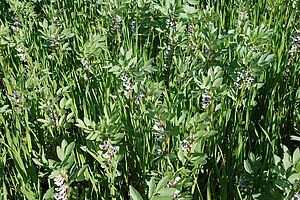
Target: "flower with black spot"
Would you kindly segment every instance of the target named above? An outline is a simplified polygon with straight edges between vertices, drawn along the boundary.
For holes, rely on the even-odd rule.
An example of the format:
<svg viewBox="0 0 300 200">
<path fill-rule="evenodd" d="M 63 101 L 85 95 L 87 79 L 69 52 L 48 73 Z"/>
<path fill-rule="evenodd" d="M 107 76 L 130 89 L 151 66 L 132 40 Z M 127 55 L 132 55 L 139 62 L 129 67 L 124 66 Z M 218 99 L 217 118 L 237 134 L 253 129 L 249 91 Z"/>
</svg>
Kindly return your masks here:
<svg viewBox="0 0 300 200">
<path fill-rule="evenodd" d="M 174 22 L 173 18 L 168 18 L 166 21 L 167 26 L 172 27 L 174 26 Z"/>
<path fill-rule="evenodd" d="M 157 156 L 163 155 L 162 154 L 163 152 L 160 146 L 159 145 L 155 145 L 154 151 L 154 155 Z"/>
<path fill-rule="evenodd" d="M 183 152 L 185 152 L 189 151 L 189 150 L 191 146 L 190 142 L 186 140 L 182 140 L 184 141 L 180 141 L 180 145 Z"/>
<path fill-rule="evenodd" d="M 17 54 L 21 62 L 26 63 L 27 63 L 27 60 L 24 53 L 22 48 L 20 47 L 16 48 L 16 49 L 18 53 L 19 54 Z"/>
<path fill-rule="evenodd" d="M 180 191 L 179 190 L 175 190 L 172 197 L 172 200 L 177 200 L 179 196 Z"/>
<path fill-rule="evenodd" d="M 178 176 L 176 177 L 169 182 L 167 186 L 168 187 L 172 187 L 176 185 L 176 184 L 182 179 Z"/>
<path fill-rule="evenodd" d="M 132 33 L 135 33 L 136 31 L 136 23 L 134 19 L 132 19 L 131 23 L 131 27 Z"/>
<path fill-rule="evenodd" d="M 57 200 L 68 200 L 67 192 L 67 188 L 64 182 L 65 182 L 65 178 L 63 177 L 61 173 L 57 175 L 54 179 L 55 189 L 55 193 L 54 198 Z"/>
<path fill-rule="evenodd" d="M 118 15 L 116 15 L 113 19 L 113 23 L 112 30 L 114 31 L 118 30 L 116 31 L 121 31 L 122 25 L 122 18 Z"/>
<path fill-rule="evenodd" d="M 132 88 L 133 90 L 132 82 L 131 84 L 131 80 L 127 75 L 123 75 L 120 79 L 122 80 L 123 90 L 124 94 L 127 95 Z"/>
<path fill-rule="evenodd" d="M 160 133 L 164 132 L 164 128 L 163 124 L 158 121 L 155 121 L 153 127 L 154 130 L 158 132 L 162 132 Z"/>
<path fill-rule="evenodd" d="M 205 90 L 202 94 L 202 100 L 201 105 L 202 103 L 202 108 L 205 109 L 211 104 L 211 98 L 210 94 L 206 91 Z"/>
<path fill-rule="evenodd" d="M 187 26 L 187 32 L 191 34 L 193 33 L 193 26 L 194 25 L 190 24 L 188 25 Z"/>
</svg>

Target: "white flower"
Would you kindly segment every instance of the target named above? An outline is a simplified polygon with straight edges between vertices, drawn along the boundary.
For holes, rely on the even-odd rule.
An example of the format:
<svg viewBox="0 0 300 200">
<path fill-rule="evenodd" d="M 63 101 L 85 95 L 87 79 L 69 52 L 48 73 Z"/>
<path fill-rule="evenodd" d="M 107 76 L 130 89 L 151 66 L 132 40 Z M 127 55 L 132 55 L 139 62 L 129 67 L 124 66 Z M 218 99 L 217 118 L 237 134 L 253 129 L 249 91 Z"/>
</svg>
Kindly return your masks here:
<svg viewBox="0 0 300 200">
<path fill-rule="evenodd" d="M 104 150 L 108 150 L 110 146 L 110 144 L 106 141 L 104 141 L 104 143 L 99 145 L 100 149 Z"/>
<path fill-rule="evenodd" d="M 234 86 L 240 89 L 242 88 L 242 85 L 237 82 L 234 82 Z"/>
<path fill-rule="evenodd" d="M 172 199 L 174 200 L 178 198 L 180 191 L 179 190 L 175 190 L 175 192 L 173 194 L 173 198 Z"/>
<path fill-rule="evenodd" d="M 111 152 L 116 153 L 119 151 L 119 146 L 111 146 L 110 149 Z"/>
<path fill-rule="evenodd" d="M 113 20 L 115 21 L 113 21 L 113 25 L 112 29 L 113 31 L 117 30 L 120 31 L 122 26 L 122 18 L 118 15 L 116 16 L 115 16 Z"/>
<path fill-rule="evenodd" d="M 133 33 L 137 32 L 136 31 L 136 23 L 133 19 L 131 22 L 131 28 Z"/>
<path fill-rule="evenodd" d="M 176 179 L 171 180 L 168 184 L 168 185 L 166 186 L 171 187 L 177 184 L 181 179 L 178 175 L 177 177 L 174 178 Z"/>
<path fill-rule="evenodd" d="M 131 83 L 131 79 L 126 75 L 124 75 L 119 79 L 121 79 L 123 87 L 124 94 L 127 95 L 130 90 L 134 88 L 133 87 Z"/>
<path fill-rule="evenodd" d="M 157 133 L 157 135 L 156 133 L 154 137 L 155 139 L 156 140 L 160 142 L 164 140 L 165 138 L 165 136 L 161 134 Z"/>
<path fill-rule="evenodd" d="M 173 19 L 169 18 L 166 20 L 166 24 L 171 27 L 175 26 L 174 25 Z"/>
<path fill-rule="evenodd" d="M 111 159 L 119 150 L 120 149 L 119 146 L 115 146 L 111 145 L 108 141 L 104 141 L 104 143 L 99 145 L 100 149 L 106 152 L 103 154 L 103 158 L 106 159 L 106 160 L 109 164 L 111 161 Z"/>
<path fill-rule="evenodd" d="M 25 62 L 27 62 L 25 55 L 23 52 L 23 49 L 19 47 L 15 49 L 17 50 L 16 51 L 19 53 L 17 54 L 20 60 L 20 61 Z"/>
<path fill-rule="evenodd" d="M 54 178 L 54 184 L 59 187 L 61 187 L 62 186 L 64 182 L 64 178 L 60 175 Z"/>
<path fill-rule="evenodd" d="M 300 200 L 300 192 L 297 193 L 293 195 L 293 198 L 292 196 L 290 200 Z"/>
<path fill-rule="evenodd" d="M 139 96 L 141 99 L 145 98 L 145 94 L 141 91 L 139 95 Z"/>
<path fill-rule="evenodd" d="M 180 146 L 181 144 L 182 151 L 188 151 L 190 147 L 190 142 L 186 140 L 182 140 L 184 141 L 180 141 Z"/>
<path fill-rule="evenodd" d="M 65 180 L 64 177 L 60 174 L 54 178 L 55 189 L 56 193 L 55 192 L 54 198 L 57 200 L 66 200 L 68 199 L 67 194 L 67 188 L 64 183 Z"/>
<path fill-rule="evenodd" d="M 160 122 L 156 121 L 155 122 L 153 128 L 155 131 L 160 132 L 164 132 L 164 128 L 162 124 Z"/>
<path fill-rule="evenodd" d="M 154 155 L 157 156 L 161 155 L 163 153 L 161 147 L 159 145 L 155 145 L 154 151 Z"/>
<path fill-rule="evenodd" d="M 191 24 L 187 26 L 187 32 L 191 34 L 193 33 L 193 24 L 192 26 Z"/>
<path fill-rule="evenodd" d="M 167 55 L 171 55 L 173 53 L 173 49 L 171 45 L 169 43 L 166 48 L 166 53 Z"/>
</svg>

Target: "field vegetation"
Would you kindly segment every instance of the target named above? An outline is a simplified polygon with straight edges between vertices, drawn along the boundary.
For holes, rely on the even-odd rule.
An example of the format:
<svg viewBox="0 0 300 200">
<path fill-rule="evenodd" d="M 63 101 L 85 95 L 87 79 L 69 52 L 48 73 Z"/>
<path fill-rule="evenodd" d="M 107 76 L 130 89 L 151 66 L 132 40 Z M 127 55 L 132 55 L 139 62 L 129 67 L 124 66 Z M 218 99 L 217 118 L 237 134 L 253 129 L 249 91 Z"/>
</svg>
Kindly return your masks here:
<svg viewBox="0 0 300 200">
<path fill-rule="evenodd" d="M 76 199 L 189 200 L 230 200 L 234 199 L 249 200 L 287 200 L 296 199 L 300 188 L 300 67 L 299 60 L 300 41 L 299 0 L 289 0 L 123 0 L 0 0 L 0 199 L 55 199 L 59 200 Z"/>
</svg>

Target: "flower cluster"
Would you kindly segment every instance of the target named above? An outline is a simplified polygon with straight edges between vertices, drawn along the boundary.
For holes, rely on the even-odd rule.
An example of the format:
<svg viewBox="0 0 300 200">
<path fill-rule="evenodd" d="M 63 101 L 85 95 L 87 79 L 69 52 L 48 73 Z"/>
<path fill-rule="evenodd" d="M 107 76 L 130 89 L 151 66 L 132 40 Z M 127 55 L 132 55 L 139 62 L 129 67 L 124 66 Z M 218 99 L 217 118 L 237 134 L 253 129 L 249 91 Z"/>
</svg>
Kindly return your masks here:
<svg viewBox="0 0 300 200">
<path fill-rule="evenodd" d="M 117 29 L 117 31 L 121 31 L 122 25 L 122 18 L 118 15 L 117 15 L 113 18 L 113 22 L 112 31 L 116 31 Z"/>
<path fill-rule="evenodd" d="M 153 127 L 154 130 L 161 133 L 164 132 L 164 128 L 163 124 L 158 121 L 155 121 Z"/>
<path fill-rule="evenodd" d="M 165 139 L 165 135 L 163 135 L 164 129 L 164 128 L 163 124 L 158 121 L 155 121 L 153 126 L 153 130 L 156 132 L 154 136 L 155 140 L 156 140 L 160 142 L 164 140 Z"/>
<path fill-rule="evenodd" d="M 186 140 L 180 141 L 180 145 L 183 152 L 185 152 L 189 151 L 189 150 L 191 147 L 191 142 L 185 139 Z"/>
<path fill-rule="evenodd" d="M 167 19 L 166 22 L 167 26 L 172 27 L 175 25 L 173 18 L 172 19 L 171 17 Z"/>
<path fill-rule="evenodd" d="M 48 122 L 53 125 L 50 126 L 53 128 L 53 129 L 58 127 L 58 122 L 57 124 L 58 116 L 56 110 L 52 108 L 50 108 L 47 110 L 48 118 Z"/>
<path fill-rule="evenodd" d="M 166 54 L 167 56 L 171 56 L 173 53 L 173 48 L 171 44 L 168 44 L 166 48 Z"/>
<path fill-rule="evenodd" d="M 19 20 L 17 16 L 14 16 L 13 19 L 14 22 L 12 26 L 11 24 L 11 28 L 14 33 L 18 31 L 20 24 Z"/>
<path fill-rule="evenodd" d="M 296 193 L 296 194 L 292 196 L 290 200 L 299 200 L 300 198 L 300 192 Z"/>
<path fill-rule="evenodd" d="M 242 72 L 237 72 L 237 79 L 234 83 L 234 86 L 240 89 L 241 89 L 243 84 L 251 84 L 254 80 L 254 79 L 248 72 L 240 71 Z"/>
<path fill-rule="evenodd" d="M 154 152 L 154 156 L 160 156 L 163 152 L 160 146 L 159 145 L 155 145 Z"/>
<path fill-rule="evenodd" d="M 145 96 L 144 92 L 141 91 L 139 95 L 135 97 L 135 102 L 138 107 L 140 104 L 140 100 L 142 100 L 146 97 Z"/>
<path fill-rule="evenodd" d="M 131 23 L 131 27 L 132 33 L 135 33 L 136 31 L 136 23 L 134 19 L 132 19 Z"/>
<path fill-rule="evenodd" d="M 154 136 L 155 140 L 159 142 L 163 142 L 161 141 L 165 140 L 165 135 L 164 135 L 160 133 L 156 133 Z"/>
<path fill-rule="evenodd" d="M 170 42 L 165 48 L 165 56 L 166 54 L 165 58 L 165 62 L 164 66 L 166 67 L 171 65 L 172 61 L 172 57 L 174 52 L 174 47 Z"/>
<path fill-rule="evenodd" d="M 295 55 L 298 51 L 300 47 L 300 31 L 298 30 L 296 30 L 296 32 L 293 38 L 292 39 L 292 44 L 291 48 L 289 52 L 291 56 L 292 57 L 296 56 Z"/>
<path fill-rule="evenodd" d="M 60 174 L 54 178 L 55 189 L 56 193 L 55 192 L 54 198 L 57 200 L 66 200 L 68 199 L 67 194 L 67 188 L 64 183 L 65 182 L 65 178 Z"/>
<path fill-rule="evenodd" d="M 20 94 L 15 90 L 14 89 L 13 95 L 13 99 L 15 103 L 20 103 Z"/>
<path fill-rule="evenodd" d="M 187 32 L 191 34 L 193 33 L 193 26 L 194 25 L 190 24 L 188 25 L 187 26 Z"/>
<path fill-rule="evenodd" d="M 115 146 L 111 145 L 108 141 L 104 141 L 104 143 L 99 145 L 100 149 L 104 151 L 107 151 L 103 154 L 103 158 L 109 163 L 111 162 L 111 159 L 113 156 L 114 155 L 119 151 L 119 146 Z"/>
<path fill-rule="evenodd" d="M 211 104 L 211 98 L 210 94 L 206 91 L 205 90 L 202 94 L 202 100 L 201 105 L 202 103 L 202 108 L 205 109 Z"/>
<path fill-rule="evenodd" d="M 250 188 L 251 190 L 251 182 L 249 178 L 245 177 L 241 177 L 239 180 L 239 189 L 243 192 L 245 192 L 249 190 Z"/>
<path fill-rule="evenodd" d="M 16 48 L 16 51 L 19 53 L 17 54 L 21 62 L 26 63 L 27 63 L 27 60 L 24 53 L 22 48 L 21 47 L 17 47 L 19 48 Z"/>
<path fill-rule="evenodd" d="M 127 75 L 123 75 L 120 79 L 122 80 L 123 90 L 125 95 L 127 95 L 129 92 L 133 87 L 132 83 L 131 85 L 131 80 Z"/>
</svg>

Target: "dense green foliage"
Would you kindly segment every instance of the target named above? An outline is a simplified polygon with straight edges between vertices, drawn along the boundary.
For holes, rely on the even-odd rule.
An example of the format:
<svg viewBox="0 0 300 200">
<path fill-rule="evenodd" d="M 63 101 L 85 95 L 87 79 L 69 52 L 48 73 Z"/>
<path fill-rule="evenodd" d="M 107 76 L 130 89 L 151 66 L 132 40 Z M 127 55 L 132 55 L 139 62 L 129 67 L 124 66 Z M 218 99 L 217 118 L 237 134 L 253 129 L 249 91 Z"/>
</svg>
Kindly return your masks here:
<svg viewBox="0 0 300 200">
<path fill-rule="evenodd" d="M 0 0 L 0 199 L 149 199 L 153 200 L 174 199 L 291 199 L 300 189 L 300 152 L 298 148 L 300 137 L 300 68 L 298 52 L 300 48 L 299 13 L 299 2 L 282 0 L 208 0 L 204 1 L 188 0 L 123 0 Z"/>
</svg>

